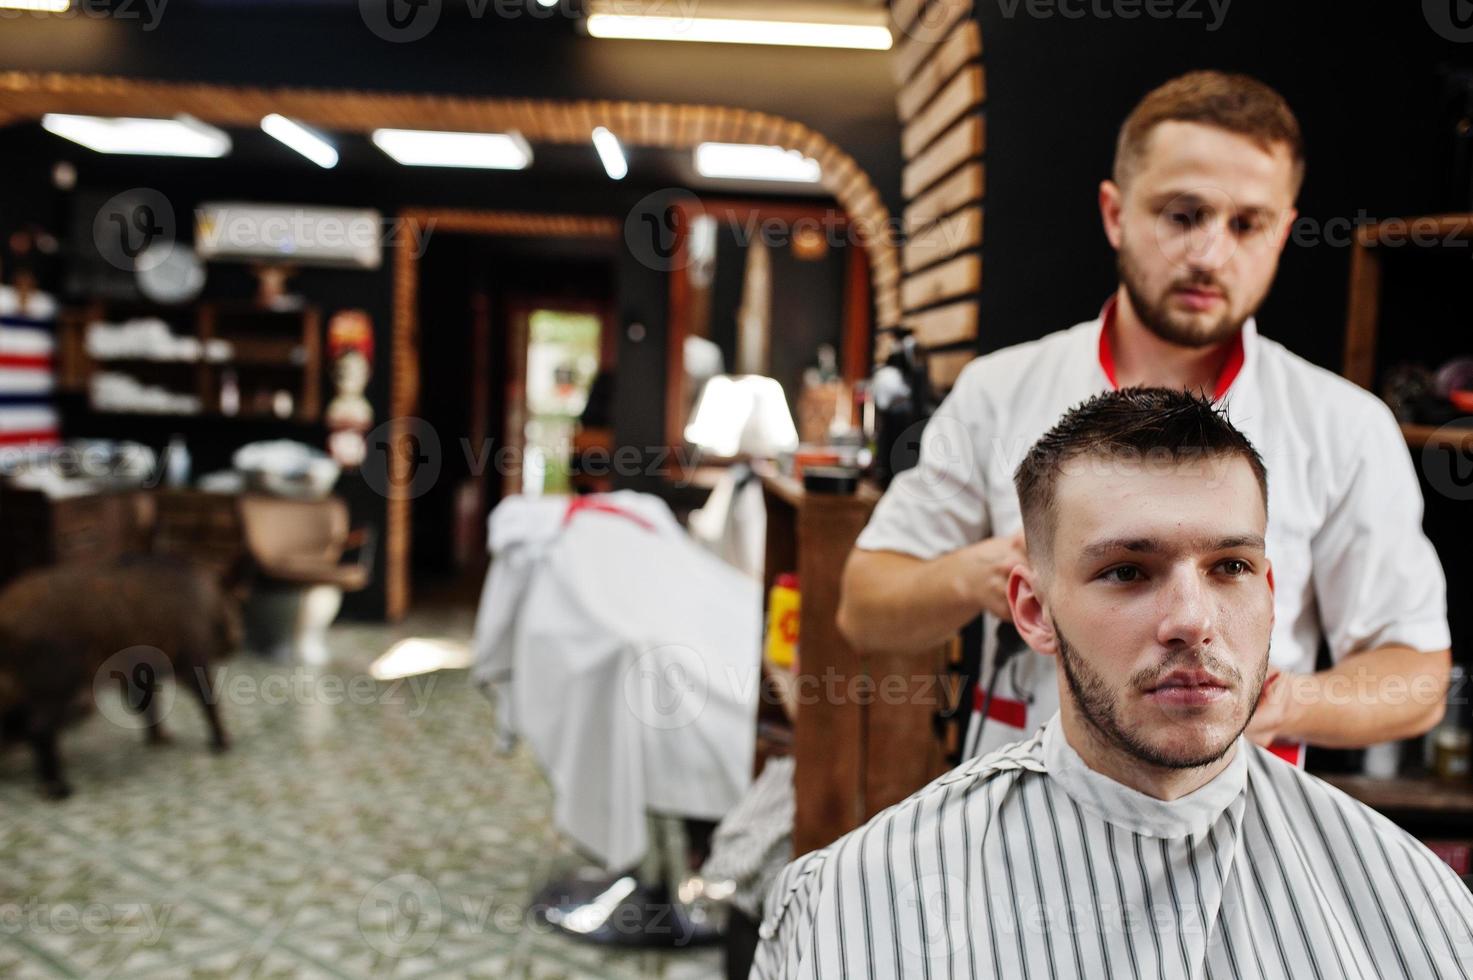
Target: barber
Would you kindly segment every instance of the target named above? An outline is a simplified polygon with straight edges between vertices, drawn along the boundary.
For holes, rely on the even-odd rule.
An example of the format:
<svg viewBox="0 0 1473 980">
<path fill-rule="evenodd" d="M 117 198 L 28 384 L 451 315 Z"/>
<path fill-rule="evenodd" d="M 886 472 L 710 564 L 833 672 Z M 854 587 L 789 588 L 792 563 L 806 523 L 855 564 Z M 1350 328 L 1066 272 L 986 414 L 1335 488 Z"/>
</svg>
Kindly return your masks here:
<svg viewBox="0 0 1473 980">
<path fill-rule="evenodd" d="M 974 359 L 925 428 L 918 466 L 895 477 L 846 563 L 838 622 L 854 647 L 873 652 L 920 651 L 943 641 L 980 614 L 985 618 L 982 666 L 965 751 L 974 756 L 1031 734 L 1059 708 L 1053 661 L 1022 647 L 1010 627 L 1006 585 L 1012 567 L 1024 560 L 1020 510 L 1010 475 L 1025 450 L 1069 408 L 1103 390 L 1138 385 L 1177 387 L 1210 395 L 1262 451 L 1274 479 L 1267 543 L 1276 581 L 1270 678 L 1246 735 L 1301 766 L 1305 744 L 1349 748 L 1418 736 L 1441 720 L 1450 664 L 1444 573 L 1421 527 L 1423 502 L 1403 434 L 1378 398 L 1259 334 L 1253 317 L 1270 288 L 1292 224 L 1305 167 L 1299 123 L 1280 94 L 1248 76 L 1193 71 L 1150 92 L 1131 112 L 1119 133 L 1112 177 L 1099 185 L 1099 206 L 1106 236 L 1117 253 L 1119 284 L 1095 320 Z M 1324 640 L 1334 666 L 1316 672 L 1316 654 Z"/>
</svg>

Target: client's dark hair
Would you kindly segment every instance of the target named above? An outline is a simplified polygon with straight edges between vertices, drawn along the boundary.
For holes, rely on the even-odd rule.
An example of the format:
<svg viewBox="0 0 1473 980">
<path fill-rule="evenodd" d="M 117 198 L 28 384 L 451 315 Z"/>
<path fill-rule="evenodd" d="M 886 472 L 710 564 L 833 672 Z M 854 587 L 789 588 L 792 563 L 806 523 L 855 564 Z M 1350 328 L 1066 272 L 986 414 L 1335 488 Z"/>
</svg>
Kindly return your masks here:
<svg viewBox="0 0 1473 980">
<path fill-rule="evenodd" d="M 1267 476 L 1264 463 L 1251 443 L 1209 399 L 1176 389 L 1135 387 L 1099 394 L 1066 412 L 1059 421 L 1033 445 L 1013 475 L 1030 553 L 1037 559 L 1050 554 L 1055 520 L 1055 499 L 1059 476 L 1069 462 L 1088 457 L 1146 466 L 1156 462 L 1180 463 L 1207 458 L 1241 457 L 1249 463 L 1259 484 L 1267 508 Z"/>
</svg>

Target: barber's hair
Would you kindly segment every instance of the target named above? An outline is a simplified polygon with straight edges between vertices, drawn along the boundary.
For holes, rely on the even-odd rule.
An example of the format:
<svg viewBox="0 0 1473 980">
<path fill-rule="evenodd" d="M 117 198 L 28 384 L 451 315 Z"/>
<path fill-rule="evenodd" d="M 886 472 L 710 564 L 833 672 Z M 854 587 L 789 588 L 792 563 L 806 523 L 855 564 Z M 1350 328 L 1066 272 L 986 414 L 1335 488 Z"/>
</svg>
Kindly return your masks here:
<svg viewBox="0 0 1473 980">
<path fill-rule="evenodd" d="M 1267 475 L 1263 461 L 1252 444 L 1208 398 L 1179 389 L 1134 387 L 1098 394 L 1066 412 L 1054 426 L 1033 445 L 1014 473 L 1029 554 L 1038 561 L 1051 553 L 1056 513 L 1056 494 L 1060 476 L 1072 462 L 1101 461 L 1108 465 L 1146 468 L 1237 457 L 1247 461 L 1257 479 L 1266 511 L 1268 498 Z"/>
<path fill-rule="evenodd" d="M 1113 182 L 1123 187 L 1138 168 L 1147 151 L 1150 135 L 1159 124 L 1170 121 L 1189 122 L 1212 126 L 1250 138 L 1268 151 L 1276 143 L 1285 143 L 1293 160 L 1296 192 L 1303 179 L 1305 154 L 1300 125 L 1285 99 L 1271 87 L 1247 75 L 1204 70 L 1191 72 L 1173 79 L 1148 93 L 1134 108 L 1124 122 L 1118 135 L 1113 172 Z"/>
</svg>

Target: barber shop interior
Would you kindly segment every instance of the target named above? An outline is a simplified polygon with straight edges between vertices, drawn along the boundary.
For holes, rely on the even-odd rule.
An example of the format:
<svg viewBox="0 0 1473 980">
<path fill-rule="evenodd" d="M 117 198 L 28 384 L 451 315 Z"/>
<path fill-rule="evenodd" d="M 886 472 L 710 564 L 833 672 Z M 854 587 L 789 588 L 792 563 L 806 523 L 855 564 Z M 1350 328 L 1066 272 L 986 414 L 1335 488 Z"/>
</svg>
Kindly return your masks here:
<svg viewBox="0 0 1473 980">
<path fill-rule="evenodd" d="M 0 975 L 9 978 L 482 978 L 490 980 L 836 980 L 843 978 L 1473 978 L 1473 22 L 1461 2 L 1205 0 L 0 0 L 0 783 Z"/>
</svg>

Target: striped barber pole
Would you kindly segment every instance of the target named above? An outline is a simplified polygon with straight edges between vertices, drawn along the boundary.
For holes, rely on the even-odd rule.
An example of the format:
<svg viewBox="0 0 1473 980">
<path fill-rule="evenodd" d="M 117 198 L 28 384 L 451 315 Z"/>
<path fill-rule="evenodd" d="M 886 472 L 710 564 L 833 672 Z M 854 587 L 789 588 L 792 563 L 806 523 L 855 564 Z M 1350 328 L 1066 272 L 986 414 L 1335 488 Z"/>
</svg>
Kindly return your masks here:
<svg viewBox="0 0 1473 980">
<path fill-rule="evenodd" d="M 55 303 L 48 295 L 32 293 L 23 311 L 13 289 L 0 286 L 0 447 L 47 447 L 59 443 L 59 421 L 55 405 Z"/>
</svg>

